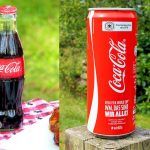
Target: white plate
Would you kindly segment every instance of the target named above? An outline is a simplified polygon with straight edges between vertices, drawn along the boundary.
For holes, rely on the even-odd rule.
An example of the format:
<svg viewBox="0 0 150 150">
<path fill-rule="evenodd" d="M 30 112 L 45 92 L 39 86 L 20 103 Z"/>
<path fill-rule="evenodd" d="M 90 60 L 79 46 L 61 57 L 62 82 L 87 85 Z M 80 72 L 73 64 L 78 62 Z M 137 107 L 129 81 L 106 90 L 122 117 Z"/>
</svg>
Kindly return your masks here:
<svg viewBox="0 0 150 150">
<path fill-rule="evenodd" d="M 59 150 L 59 147 L 56 145 L 55 144 L 53 139 L 54 135 L 53 133 L 49 131 L 49 118 L 51 116 L 49 116 L 47 117 L 46 117 L 41 120 L 40 120 L 34 124 L 30 126 L 25 127 L 25 130 L 21 131 L 22 132 L 18 133 L 12 137 L 8 140 L 3 141 L 1 142 L 0 140 L 0 150 Z"/>
</svg>

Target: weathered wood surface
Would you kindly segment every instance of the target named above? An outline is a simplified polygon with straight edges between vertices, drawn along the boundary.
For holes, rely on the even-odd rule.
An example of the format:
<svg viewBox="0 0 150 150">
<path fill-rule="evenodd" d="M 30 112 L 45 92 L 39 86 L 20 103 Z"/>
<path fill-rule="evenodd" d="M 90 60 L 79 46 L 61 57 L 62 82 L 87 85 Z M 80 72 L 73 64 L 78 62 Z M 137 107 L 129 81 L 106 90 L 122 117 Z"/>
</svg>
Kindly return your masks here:
<svg viewBox="0 0 150 150">
<path fill-rule="evenodd" d="M 96 138 L 94 135 L 87 131 L 85 124 L 84 126 L 77 127 L 65 130 L 65 150 L 150 150 L 150 130 L 147 130 L 139 128 L 136 129 L 135 133 L 125 138 L 121 139 L 111 140 L 99 138 Z"/>
</svg>

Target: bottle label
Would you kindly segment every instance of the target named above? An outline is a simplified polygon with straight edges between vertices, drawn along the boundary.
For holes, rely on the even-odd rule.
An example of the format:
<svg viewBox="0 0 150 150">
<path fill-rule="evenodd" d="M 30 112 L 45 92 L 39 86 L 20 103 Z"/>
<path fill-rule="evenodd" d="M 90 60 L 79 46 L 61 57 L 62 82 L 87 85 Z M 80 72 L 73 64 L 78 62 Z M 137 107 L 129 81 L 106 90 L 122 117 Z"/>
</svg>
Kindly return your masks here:
<svg viewBox="0 0 150 150">
<path fill-rule="evenodd" d="M 24 61 L 23 57 L 18 57 L 20 58 L 14 58 L 4 59 L 0 59 L 0 78 L 3 79 L 16 78 L 20 77 L 24 75 Z"/>
</svg>

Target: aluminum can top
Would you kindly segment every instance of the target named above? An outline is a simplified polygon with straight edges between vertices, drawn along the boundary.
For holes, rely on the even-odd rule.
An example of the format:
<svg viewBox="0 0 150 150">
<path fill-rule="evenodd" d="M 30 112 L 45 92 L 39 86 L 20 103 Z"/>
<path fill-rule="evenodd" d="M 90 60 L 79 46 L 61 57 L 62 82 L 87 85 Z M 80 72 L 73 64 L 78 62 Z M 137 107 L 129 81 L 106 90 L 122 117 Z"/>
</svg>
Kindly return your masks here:
<svg viewBox="0 0 150 150">
<path fill-rule="evenodd" d="M 113 10 L 120 11 L 136 11 L 135 8 L 120 8 L 118 7 L 114 8 L 105 7 L 101 8 L 90 8 L 87 10 L 92 11 L 94 10 L 95 11 L 101 10 L 99 11 L 103 10 L 106 11 L 104 10 L 111 11 L 115 11 Z"/>
</svg>

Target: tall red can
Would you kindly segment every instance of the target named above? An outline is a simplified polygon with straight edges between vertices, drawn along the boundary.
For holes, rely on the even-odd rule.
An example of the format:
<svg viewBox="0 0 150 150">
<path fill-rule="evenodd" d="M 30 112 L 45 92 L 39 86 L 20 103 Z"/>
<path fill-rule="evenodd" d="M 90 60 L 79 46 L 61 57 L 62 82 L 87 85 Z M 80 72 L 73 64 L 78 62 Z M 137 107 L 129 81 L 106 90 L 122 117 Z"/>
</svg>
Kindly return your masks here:
<svg viewBox="0 0 150 150">
<path fill-rule="evenodd" d="M 137 31 L 137 18 L 135 10 L 131 8 L 90 8 L 87 21 L 87 52 L 88 56 L 87 83 L 87 100 L 88 118 L 88 122 L 87 126 L 88 130 L 96 135 L 110 138 L 123 137 L 128 135 L 135 131 L 135 122 L 136 100 L 136 61 L 137 47 L 136 49 L 137 41 L 136 37 Z"/>
</svg>

